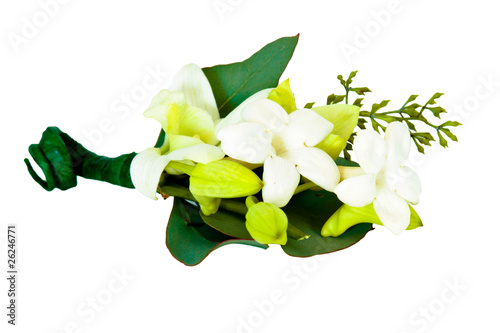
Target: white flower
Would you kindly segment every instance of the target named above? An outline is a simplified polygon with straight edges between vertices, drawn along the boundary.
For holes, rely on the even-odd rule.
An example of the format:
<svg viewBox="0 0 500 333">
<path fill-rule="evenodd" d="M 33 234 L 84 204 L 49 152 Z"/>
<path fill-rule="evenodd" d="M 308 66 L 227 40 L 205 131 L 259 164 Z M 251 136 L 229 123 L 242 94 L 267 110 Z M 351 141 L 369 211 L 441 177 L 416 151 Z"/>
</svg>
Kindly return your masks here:
<svg viewBox="0 0 500 333">
<path fill-rule="evenodd" d="M 246 105 L 241 111 L 242 122 L 224 127 L 219 131 L 217 137 L 221 142 L 222 150 L 232 158 L 250 163 L 263 164 L 264 168 L 263 178 L 264 186 L 262 192 L 264 201 L 282 207 L 286 205 L 293 195 L 302 175 L 311 181 L 331 192 L 339 182 L 340 176 L 338 169 L 334 161 L 323 150 L 313 147 L 323 140 L 333 129 L 333 125 L 314 111 L 307 109 L 301 109 L 288 114 L 279 104 L 267 99 L 258 99 Z"/>
<path fill-rule="evenodd" d="M 161 176 L 164 170 L 173 174 L 179 174 L 178 171 L 167 168 L 169 161 L 181 161 L 189 164 L 200 163 L 206 163 L 224 158 L 224 154 L 219 147 L 214 146 L 217 142 L 214 131 L 216 123 L 219 119 L 218 108 L 209 82 L 200 67 L 194 64 L 190 64 L 183 67 L 175 76 L 170 90 L 162 90 L 154 97 L 150 107 L 143 113 L 147 117 L 154 118 L 160 122 L 166 134 L 164 145 L 160 148 L 150 148 L 138 154 L 132 162 L 130 170 L 132 182 L 137 190 L 149 197 L 156 200 L 156 191 Z"/>
<path fill-rule="evenodd" d="M 353 149 L 360 166 L 365 174 L 349 178 L 343 181 L 335 188 L 335 192 L 341 201 L 352 207 L 363 207 L 373 202 L 375 210 L 383 225 L 395 234 L 399 234 L 407 228 L 410 222 L 410 209 L 407 203 L 417 204 L 421 191 L 421 184 L 418 176 L 410 167 L 403 166 L 409 156 L 411 140 L 407 126 L 400 122 L 392 122 L 387 127 L 384 138 L 372 130 L 364 130 L 357 132 L 353 145 Z"/>
</svg>

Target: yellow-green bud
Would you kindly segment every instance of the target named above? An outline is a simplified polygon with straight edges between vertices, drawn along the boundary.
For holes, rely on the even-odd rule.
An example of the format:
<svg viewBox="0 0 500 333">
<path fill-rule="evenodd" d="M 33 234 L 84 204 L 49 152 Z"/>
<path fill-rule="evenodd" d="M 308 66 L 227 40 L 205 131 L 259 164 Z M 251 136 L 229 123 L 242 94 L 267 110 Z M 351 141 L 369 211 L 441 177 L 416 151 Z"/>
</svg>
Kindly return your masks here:
<svg viewBox="0 0 500 333">
<path fill-rule="evenodd" d="M 341 235 L 352 226 L 361 223 L 372 223 L 380 225 L 383 225 L 376 213 L 372 203 L 363 207 L 352 207 L 344 204 L 330 217 L 324 225 L 321 231 L 321 235 L 324 237 L 332 236 L 337 237 Z M 411 230 L 421 226 L 423 226 L 421 219 L 411 205 L 409 205 L 411 213 L 410 223 L 406 230 Z"/>
<path fill-rule="evenodd" d="M 204 164 L 200 163 L 196 165 L 190 175 L 190 191 L 195 196 L 202 196 L 216 198 L 232 198 L 243 197 L 257 193 L 263 188 L 263 183 L 259 177 L 251 170 L 246 167 L 239 164 L 239 163 L 228 160 L 219 160 Z"/>
<path fill-rule="evenodd" d="M 264 202 L 255 203 L 255 199 L 251 197 L 248 197 L 246 203 L 247 203 L 248 211 L 246 215 L 246 227 L 253 239 L 260 243 L 267 244 L 276 244 L 285 245 L 287 242 L 287 234 L 288 220 L 286 215 L 283 210 L 270 203 L 262 203 Z"/>
<path fill-rule="evenodd" d="M 198 203 L 199 203 L 201 211 L 202 211 L 204 215 L 208 216 L 214 214 L 218 211 L 221 202 L 221 198 L 215 198 L 203 196 L 197 196 L 193 195 Z"/>
<path fill-rule="evenodd" d="M 358 122 L 360 108 L 357 106 L 345 104 L 335 104 L 331 105 L 323 106 L 311 108 L 324 118 L 331 122 L 334 126 L 333 130 L 330 135 L 317 145 L 317 147 L 323 150 L 327 153 L 334 159 L 338 157 L 341 151 L 345 148 L 346 144 Z"/>
<path fill-rule="evenodd" d="M 269 93 L 268 98 L 269 99 L 279 104 L 288 114 L 296 110 L 297 110 L 295 99 L 292 91 L 289 84 L 289 79 L 287 79 Z"/>
</svg>

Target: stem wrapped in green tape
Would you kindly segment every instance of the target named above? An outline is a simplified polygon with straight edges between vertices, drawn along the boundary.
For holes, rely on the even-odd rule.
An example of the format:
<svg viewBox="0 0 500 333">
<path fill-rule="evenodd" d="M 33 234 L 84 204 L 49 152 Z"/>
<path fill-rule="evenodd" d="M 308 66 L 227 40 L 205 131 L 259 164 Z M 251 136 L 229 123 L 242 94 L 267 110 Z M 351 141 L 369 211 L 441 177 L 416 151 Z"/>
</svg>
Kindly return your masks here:
<svg viewBox="0 0 500 333">
<path fill-rule="evenodd" d="M 33 168 L 28 159 L 25 160 L 28 170 L 33 179 L 49 192 L 56 188 L 65 190 L 77 186 L 77 175 L 89 179 L 97 180 L 128 188 L 134 188 L 130 175 L 130 164 L 137 153 L 124 154 L 114 158 L 100 156 L 88 150 L 65 133 L 56 127 L 48 127 L 44 132 L 39 143 L 30 145 L 29 152 L 32 157 L 44 173 L 46 181 L 39 177 Z"/>
</svg>

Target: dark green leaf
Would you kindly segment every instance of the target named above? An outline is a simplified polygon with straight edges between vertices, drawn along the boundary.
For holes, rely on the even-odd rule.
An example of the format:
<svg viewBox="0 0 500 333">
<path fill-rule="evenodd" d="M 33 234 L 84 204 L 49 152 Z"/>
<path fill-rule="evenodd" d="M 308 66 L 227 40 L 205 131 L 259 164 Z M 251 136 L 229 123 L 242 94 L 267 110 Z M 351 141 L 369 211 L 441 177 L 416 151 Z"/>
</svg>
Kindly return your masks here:
<svg viewBox="0 0 500 333">
<path fill-rule="evenodd" d="M 224 117 L 246 99 L 255 93 L 263 89 L 276 87 L 283 72 L 292 56 L 299 37 L 298 35 L 293 37 L 287 37 L 281 38 L 265 46 L 260 50 L 249 58 L 242 62 L 205 68 L 203 70 L 211 85 L 219 110 L 220 116 Z"/>
<path fill-rule="evenodd" d="M 223 209 L 219 209 L 218 212 L 209 216 L 203 215 L 201 212 L 201 217 L 205 223 L 218 230 L 223 233 L 236 238 L 248 239 L 252 239 L 246 228 L 245 224 L 245 220 L 244 216 L 235 213 L 229 212 Z"/>
<path fill-rule="evenodd" d="M 250 245 L 263 248 L 267 248 L 267 246 L 256 242 L 252 240 L 235 239 L 219 233 L 215 230 L 205 229 L 209 226 L 197 227 L 189 225 L 184 220 L 183 216 L 189 215 L 193 219 L 199 218 L 201 220 L 196 222 L 202 223 L 200 216 L 196 217 L 196 214 L 187 212 L 186 209 L 190 209 L 187 203 L 182 203 L 180 199 L 175 198 L 170 218 L 168 224 L 166 234 L 166 244 L 168 249 L 175 258 L 186 265 L 191 266 L 199 264 L 202 261 L 214 250 L 222 246 L 230 244 L 239 244 Z"/>
<path fill-rule="evenodd" d="M 311 103 L 307 103 L 304 107 L 305 108 L 310 109 L 314 106 L 315 102 L 309 102 Z"/>
<path fill-rule="evenodd" d="M 156 148 L 161 148 L 163 146 L 165 139 L 166 134 L 164 130 L 162 128 L 158 137 L 157 141 L 154 146 Z"/>
<path fill-rule="evenodd" d="M 356 243 L 364 237 L 372 228 L 371 223 L 365 223 L 359 224 L 351 228 L 342 235 L 338 237 L 321 237 L 321 229 L 327 220 L 342 204 L 333 193 L 325 191 L 305 191 L 293 197 L 289 204 L 283 208 L 287 215 L 290 223 L 310 236 L 308 239 L 297 241 L 292 239 L 288 239 L 287 244 L 281 247 L 286 253 L 293 256 L 304 257 L 333 252 L 344 249 Z"/>
</svg>

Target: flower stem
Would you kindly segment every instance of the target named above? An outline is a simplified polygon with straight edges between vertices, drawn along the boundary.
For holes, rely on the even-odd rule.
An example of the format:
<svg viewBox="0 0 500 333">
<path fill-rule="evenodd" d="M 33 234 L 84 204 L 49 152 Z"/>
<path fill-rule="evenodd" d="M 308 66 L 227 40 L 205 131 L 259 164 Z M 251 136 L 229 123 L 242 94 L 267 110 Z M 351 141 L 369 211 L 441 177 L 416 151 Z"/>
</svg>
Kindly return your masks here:
<svg viewBox="0 0 500 333">
<path fill-rule="evenodd" d="M 302 184 L 297 187 L 294 193 L 294 195 L 299 193 L 303 192 L 303 191 L 319 186 L 312 182 L 308 182 L 303 184 Z"/>
<path fill-rule="evenodd" d="M 341 181 L 355 176 L 359 176 L 365 174 L 361 167 L 354 167 L 342 166 L 338 166 L 338 167 L 340 174 L 340 179 Z"/>
<path fill-rule="evenodd" d="M 180 185 L 175 184 L 160 186 L 160 194 L 165 198 L 172 196 L 182 198 L 188 200 L 198 202 L 191 193 L 188 188 Z M 240 202 L 235 200 L 227 199 L 222 199 L 219 207 L 228 211 L 242 215 L 246 214 L 248 210 L 245 203 Z"/>
<path fill-rule="evenodd" d="M 194 166 L 179 162 L 175 161 L 171 161 L 168 165 L 169 168 L 172 168 L 189 175 L 193 172 Z"/>
</svg>

